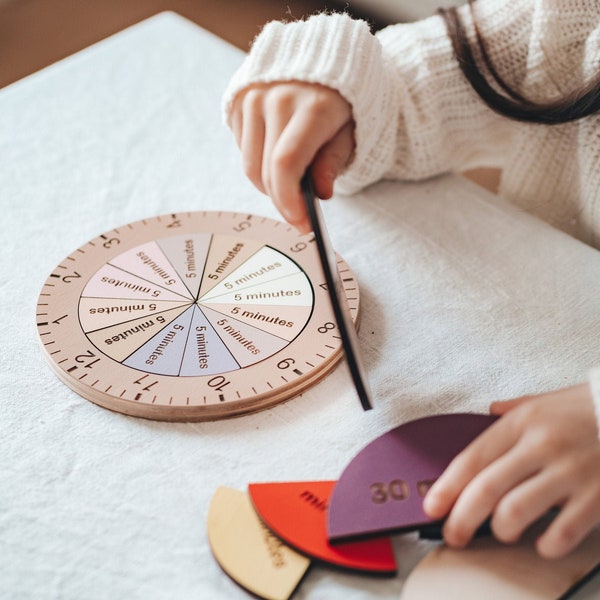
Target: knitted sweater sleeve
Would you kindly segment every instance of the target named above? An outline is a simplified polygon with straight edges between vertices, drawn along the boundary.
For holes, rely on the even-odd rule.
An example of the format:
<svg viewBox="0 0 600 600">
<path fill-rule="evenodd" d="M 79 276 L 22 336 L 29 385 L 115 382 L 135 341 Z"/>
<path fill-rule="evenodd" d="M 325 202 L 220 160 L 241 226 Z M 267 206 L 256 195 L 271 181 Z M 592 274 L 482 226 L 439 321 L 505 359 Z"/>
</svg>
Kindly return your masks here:
<svg viewBox="0 0 600 600">
<path fill-rule="evenodd" d="M 497 164 L 513 127 L 507 119 L 500 118 L 483 103 L 465 80 L 457 65 L 441 18 L 437 16 L 415 23 L 391 26 L 374 36 L 365 22 L 352 19 L 344 14 L 319 14 L 307 20 L 287 23 L 276 22 L 268 23 L 255 41 L 250 53 L 231 81 L 225 93 L 223 106 L 226 120 L 235 95 L 252 83 L 298 80 L 322 84 L 340 92 L 352 106 L 355 123 L 356 152 L 352 165 L 340 179 L 336 188 L 338 192 L 353 193 L 382 178 L 416 180 L 481 164 Z M 517 3 L 525 11 L 528 1 Z M 464 10 L 464 17 L 468 24 L 470 14 Z"/>
</svg>

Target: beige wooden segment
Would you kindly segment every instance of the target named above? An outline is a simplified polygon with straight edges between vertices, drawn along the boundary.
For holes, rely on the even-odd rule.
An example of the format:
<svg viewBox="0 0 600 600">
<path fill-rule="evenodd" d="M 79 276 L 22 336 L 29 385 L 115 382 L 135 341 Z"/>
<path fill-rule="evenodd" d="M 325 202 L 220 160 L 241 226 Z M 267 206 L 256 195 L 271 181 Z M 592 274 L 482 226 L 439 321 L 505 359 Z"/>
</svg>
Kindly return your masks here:
<svg viewBox="0 0 600 600">
<path fill-rule="evenodd" d="M 239 237 L 221 234 L 214 234 L 212 239 L 205 266 L 199 293 L 200 297 L 206 294 L 207 292 L 224 279 L 233 271 L 239 267 L 249 258 L 264 246 L 264 242 L 240 236 Z"/>
<path fill-rule="evenodd" d="M 224 318 L 222 314 L 216 313 L 209 308 L 205 306 L 202 311 L 216 332 L 239 365 L 244 368 L 268 358 L 281 350 L 288 345 L 286 340 L 266 332 L 261 329 L 231 318 Z"/>
<path fill-rule="evenodd" d="M 110 299 L 81 297 L 78 312 L 83 332 L 89 332 L 134 320 L 138 318 L 157 314 L 172 308 L 191 305 L 190 301 L 182 300 L 176 301 L 152 300 Z"/>
<path fill-rule="evenodd" d="M 266 332 L 289 341 L 293 340 L 302 330 L 312 313 L 312 306 L 266 305 L 255 305 L 241 306 L 237 304 L 210 304 L 210 308 L 215 311 L 234 318 L 248 324 L 261 329 Z"/>
<path fill-rule="evenodd" d="M 285 545 L 267 529 L 257 515 L 247 494 L 231 488 L 219 487 L 212 498 L 207 519 L 207 530 L 210 547 L 217 561 L 226 573 L 240 585 L 258 597 L 270 600 L 286 600 L 291 596 L 310 565 L 310 560 Z"/>
<path fill-rule="evenodd" d="M 404 584 L 400 600 L 478 600 L 491 597 L 495 600 L 542 600 L 555 599 L 561 596 L 595 567 L 600 561 L 600 529 L 596 529 L 575 551 L 562 559 L 550 561 L 542 558 L 536 553 L 534 543 L 543 528 L 538 526 L 528 531 L 520 542 L 514 545 L 503 545 L 491 538 L 483 538 L 473 541 L 466 549 L 458 550 L 443 546 L 436 548 L 417 565 Z"/>
<path fill-rule="evenodd" d="M 179 275 L 182 281 L 190 292 L 193 298 L 197 297 L 201 281 L 201 277 L 212 237 L 210 233 L 193 233 L 168 237 L 156 241 L 158 245 L 172 264 Z"/>
<path fill-rule="evenodd" d="M 175 319 L 190 306 L 188 304 L 155 315 L 151 315 L 139 318 L 126 323 L 122 323 L 87 334 L 88 339 L 101 351 L 108 356 L 119 362 L 124 360 Z"/>
</svg>

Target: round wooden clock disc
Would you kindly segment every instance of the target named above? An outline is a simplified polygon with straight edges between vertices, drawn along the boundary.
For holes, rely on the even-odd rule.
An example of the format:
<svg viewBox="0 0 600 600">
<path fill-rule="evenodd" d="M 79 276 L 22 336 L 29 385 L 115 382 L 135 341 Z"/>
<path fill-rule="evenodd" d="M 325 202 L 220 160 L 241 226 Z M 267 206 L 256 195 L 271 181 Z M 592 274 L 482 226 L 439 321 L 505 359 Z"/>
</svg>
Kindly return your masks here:
<svg viewBox="0 0 600 600">
<path fill-rule="evenodd" d="M 190 212 L 160 216 L 131 223 L 98 236 L 65 258 L 53 271 L 42 288 L 37 307 L 37 327 L 46 358 L 60 379 L 80 395 L 106 408 L 139 417 L 175 421 L 212 420 L 260 410 L 297 395 L 329 372 L 342 356 L 342 347 L 312 235 L 301 235 L 291 226 L 267 217 L 229 212 Z M 348 266 L 338 256 L 338 267 L 353 320 L 357 322 L 359 306 L 358 284 Z"/>
</svg>

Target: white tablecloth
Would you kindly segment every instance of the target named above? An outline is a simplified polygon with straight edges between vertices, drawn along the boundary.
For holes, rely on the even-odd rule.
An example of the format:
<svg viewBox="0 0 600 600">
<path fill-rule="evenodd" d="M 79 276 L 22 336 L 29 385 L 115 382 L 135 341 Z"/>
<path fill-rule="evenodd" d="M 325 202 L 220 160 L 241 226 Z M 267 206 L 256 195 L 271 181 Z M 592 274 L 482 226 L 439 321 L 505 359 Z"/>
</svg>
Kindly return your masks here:
<svg viewBox="0 0 600 600">
<path fill-rule="evenodd" d="M 199 424 L 160 423 L 128 417 L 94 406 L 60 383 L 47 366 L 38 345 L 34 314 L 38 295 L 49 272 L 72 251 L 100 233 L 127 222 L 166 212 L 219 208 L 277 216 L 271 205 L 244 179 L 232 137 L 220 122 L 220 93 L 243 54 L 181 18 L 167 13 L 149 20 L 0 91 L 0 200 L 2 208 L 1 303 L 3 342 L 0 375 L 0 599 L 193 599 L 244 598 L 248 595 L 225 576 L 211 556 L 204 524 L 211 496 L 219 484 L 244 489 L 248 482 L 335 479 L 353 456 L 371 439 L 408 419 L 438 412 L 465 410 L 485 411 L 491 400 L 583 381 L 589 368 L 600 363 L 600 253 L 530 217 L 456 176 L 413 185 L 382 183 L 353 198 L 338 198 L 324 206 L 334 245 L 352 267 L 361 285 L 363 306 L 360 339 L 377 406 L 370 414 L 361 411 L 345 365 L 300 397 L 265 412 L 233 420 Z M 373 579 L 314 566 L 301 587 L 296 598 L 397 598 L 404 578 L 430 545 L 408 534 L 394 539 L 400 570 L 396 579 Z"/>
</svg>

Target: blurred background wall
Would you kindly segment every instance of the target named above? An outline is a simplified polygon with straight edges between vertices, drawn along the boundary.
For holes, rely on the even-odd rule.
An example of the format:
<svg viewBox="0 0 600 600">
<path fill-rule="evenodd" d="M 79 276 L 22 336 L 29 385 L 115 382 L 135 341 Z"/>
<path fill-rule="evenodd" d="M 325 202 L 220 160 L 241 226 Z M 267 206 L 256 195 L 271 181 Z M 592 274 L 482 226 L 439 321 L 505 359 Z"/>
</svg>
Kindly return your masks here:
<svg viewBox="0 0 600 600">
<path fill-rule="evenodd" d="M 432 14 L 438 6 L 452 4 L 460 0 L 63 0 L 0 0 L 0 88 L 15 81 L 147 17 L 165 10 L 173 10 L 242 49 L 247 50 L 252 40 L 265 22 L 274 19 L 300 18 L 320 10 L 344 10 L 369 20 L 375 30 L 391 22 L 414 20 Z"/>
</svg>

